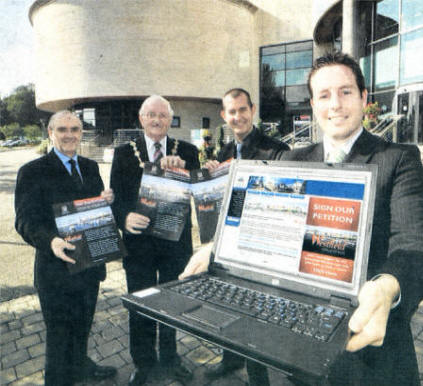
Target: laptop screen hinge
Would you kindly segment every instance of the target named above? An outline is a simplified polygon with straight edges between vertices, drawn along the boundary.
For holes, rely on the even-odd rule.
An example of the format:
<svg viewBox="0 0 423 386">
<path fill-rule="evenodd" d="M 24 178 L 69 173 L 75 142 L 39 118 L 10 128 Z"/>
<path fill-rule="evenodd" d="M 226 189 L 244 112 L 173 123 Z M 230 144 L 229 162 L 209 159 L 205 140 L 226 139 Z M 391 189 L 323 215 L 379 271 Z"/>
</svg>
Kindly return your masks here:
<svg viewBox="0 0 423 386">
<path fill-rule="evenodd" d="M 330 300 L 330 304 L 340 307 L 345 308 L 351 307 L 352 303 L 351 299 L 333 295 L 331 295 Z"/>
</svg>

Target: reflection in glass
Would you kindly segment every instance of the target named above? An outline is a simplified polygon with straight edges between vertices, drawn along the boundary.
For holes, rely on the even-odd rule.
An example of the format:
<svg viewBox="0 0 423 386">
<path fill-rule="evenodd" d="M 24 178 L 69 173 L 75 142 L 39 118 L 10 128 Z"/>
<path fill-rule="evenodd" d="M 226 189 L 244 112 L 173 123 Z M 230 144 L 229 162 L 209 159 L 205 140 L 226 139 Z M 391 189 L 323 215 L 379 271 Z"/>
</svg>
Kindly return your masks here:
<svg viewBox="0 0 423 386">
<path fill-rule="evenodd" d="M 402 5 L 402 17 L 401 22 L 402 20 L 401 31 L 405 31 L 415 27 L 423 25 L 423 6 L 422 2 L 417 0 L 411 1 L 410 0 L 406 1 L 403 0 Z"/>
<path fill-rule="evenodd" d="M 400 82 L 401 85 L 413 82 L 423 81 L 422 61 L 423 45 L 423 29 L 422 29 L 402 35 L 401 47 Z"/>
<path fill-rule="evenodd" d="M 370 89 L 371 81 L 371 58 L 369 53 L 367 56 L 360 58 L 359 63 L 365 79 L 365 82 L 366 88 Z"/>
<path fill-rule="evenodd" d="M 309 99 L 310 98 L 307 86 L 303 85 L 304 86 L 296 86 L 286 87 L 286 101 L 289 103 L 299 103 L 303 104 L 308 105 Z"/>
<path fill-rule="evenodd" d="M 268 55 L 266 56 L 262 56 L 262 65 L 268 64 L 267 65 L 269 66 L 270 70 L 283 70 L 285 67 L 285 59 L 284 55 Z"/>
<path fill-rule="evenodd" d="M 375 40 L 394 34 L 398 32 L 399 18 L 399 0 L 385 0 L 377 3 L 376 8 L 376 17 L 375 36 Z"/>
<path fill-rule="evenodd" d="M 312 65 L 312 51 L 302 51 L 298 52 L 294 52 L 288 53 L 286 55 L 286 68 L 289 69 L 305 67 L 311 67 Z"/>
<path fill-rule="evenodd" d="M 276 87 L 280 87 L 285 86 L 285 71 L 277 71 L 273 73 L 274 75 L 274 83 Z"/>
<path fill-rule="evenodd" d="M 397 46 L 398 38 L 394 37 L 376 44 L 374 50 L 374 86 L 376 91 L 389 89 L 395 87 L 398 70 L 398 64 L 396 59 L 398 56 L 398 50 Z"/>
<path fill-rule="evenodd" d="M 392 111 L 393 107 L 392 105 L 394 97 L 395 92 L 393 91 L 388 91 L 390 92 L 379 93 L 372 96 L 371 98 L 373 102 L 378 102 L 378 104 L 381 109 L 381 110 L 380 114 L 383 115 Z"/>
<path fill-rule="evenodd" d="M 309 71 L 309 67 L 305 69 L 301 69 L 291 70 L 286 71 L 286 85 L 288 86 L 295 85 L 299 85 L 306 84 L 307 82 L 307 76 Z"/>
</svg>

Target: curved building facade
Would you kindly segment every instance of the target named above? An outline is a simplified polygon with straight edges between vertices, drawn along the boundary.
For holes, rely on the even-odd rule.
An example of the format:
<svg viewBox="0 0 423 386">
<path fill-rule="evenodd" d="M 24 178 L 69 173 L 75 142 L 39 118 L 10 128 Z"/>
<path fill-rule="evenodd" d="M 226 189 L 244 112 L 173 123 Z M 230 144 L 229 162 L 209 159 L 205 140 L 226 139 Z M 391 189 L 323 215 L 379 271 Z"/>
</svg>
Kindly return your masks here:
<svg viewBox="0 0 423 386">
<path fill-rule="evenodd" d="M 223 123 L 219 115 L 221 95 L 230 88 L 242 87 L 250 91 L 254 102 L 260 107 L 256 118 L 278 127 L 282 135 L 307 127 L 312 120 L 306 81 L 313 59 L 328 50 L 341 49 L 359 59 L 365 73 L 371 101 L 378 101 L 384 113 L 401 112 L 410 116 L 406 134 L 396 138 L 406 142 L 422 142 L 420 86 L 423 76 L 418 56 L 422 49 L 423 21 L 417 2 L 402 0 L 363 1 L 351 0 L 139 0 L 36 0 L 32 5 L 29 15 L 35 34 L 37 62 L 36 97 L 38 107 L 49 112 L 68 107 L 79 113 L 87 128 L 95 128 L 106 142 L 111 140 L 116 129 L 138 127 L 138 106 L 147 95 L 161 94 L 171 101 L 176 113 L 170 135 L 189 140 L 193 138 L 193 131 L 204 128 L 212 130 Z M 403 96 L 406 85 L 414 94 Z"/>
</svg>

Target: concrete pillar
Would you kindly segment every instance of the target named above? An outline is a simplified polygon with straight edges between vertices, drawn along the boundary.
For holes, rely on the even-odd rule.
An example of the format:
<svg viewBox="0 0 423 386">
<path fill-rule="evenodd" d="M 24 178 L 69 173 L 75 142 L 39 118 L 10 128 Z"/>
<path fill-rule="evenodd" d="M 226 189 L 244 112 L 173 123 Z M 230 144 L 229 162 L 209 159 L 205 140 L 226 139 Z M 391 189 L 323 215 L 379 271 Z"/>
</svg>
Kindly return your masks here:
<svg viewBox="0 0 423 386">
<path fill-rule="evenodd" d="M 357 42 L 358 36 L 357 32 L 358 20 L 358 0 L 343 0 L 343 7 L 342 11 L 343 15 L 342 22 L 342 51 L 350 55 L 356 59 L 358 59 L 358 46 Z"/>
</svg>

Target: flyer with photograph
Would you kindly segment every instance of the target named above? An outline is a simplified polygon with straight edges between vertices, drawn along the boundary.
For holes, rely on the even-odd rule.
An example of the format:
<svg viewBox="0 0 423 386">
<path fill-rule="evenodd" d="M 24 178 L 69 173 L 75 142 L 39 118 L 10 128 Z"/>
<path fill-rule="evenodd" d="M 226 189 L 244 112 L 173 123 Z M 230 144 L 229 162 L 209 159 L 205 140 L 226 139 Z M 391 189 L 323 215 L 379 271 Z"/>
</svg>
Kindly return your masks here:
<svg viewBox="0 0 423 386">
<path fill-rule="evenodd" d="M 96 197 L 72 201 L 53 205 L 56 225 L 60 236 L 66 241 L 76 246 L 74 251 L 67 250 L 66 254 L 77 261 L 75 264 L 67 263 L 69 271 L 73 274 L 94 266 L 126 256 L 126 252 L 115 222 L 110 206 L 105 199 L 100 196 Z"/>
<path fill-rule="evenodd" d="M 230 162 L 225 162 L 210 173 L 207 169 L 188 170 L 179 168 L 162 169 L 153 163 L 146 162 L 140 186 L 136 211 L 150 218 L 150 224 L 143 233 L 167 240 L 178 241 L 190 214 L 191 196 L 193 197 L 199 228 L 200 238 L 202 243 L 210 241 L 213 237 L 215 232 L 226 185 Z"/>
</svg>

